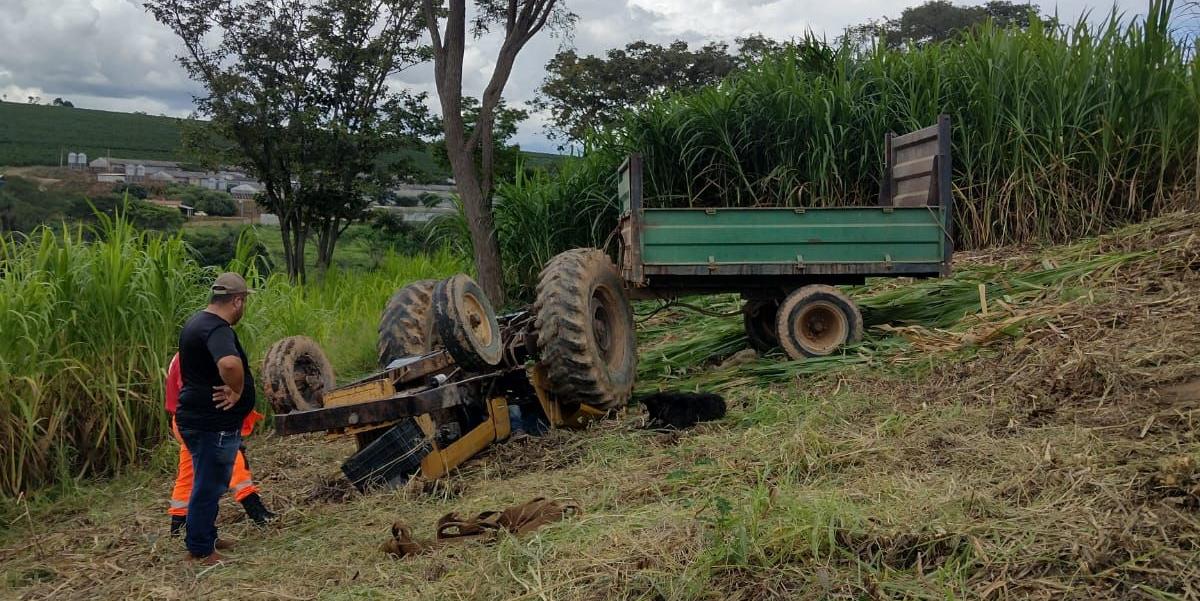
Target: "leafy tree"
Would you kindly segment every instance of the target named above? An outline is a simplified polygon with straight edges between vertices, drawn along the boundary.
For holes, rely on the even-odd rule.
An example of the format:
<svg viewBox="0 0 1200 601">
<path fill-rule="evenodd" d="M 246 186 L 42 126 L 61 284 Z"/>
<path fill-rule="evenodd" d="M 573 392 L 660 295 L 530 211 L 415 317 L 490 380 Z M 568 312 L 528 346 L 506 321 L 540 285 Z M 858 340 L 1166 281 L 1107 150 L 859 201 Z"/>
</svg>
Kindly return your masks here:
<svg viewBox="0 0 1200 601">
<path fill-rule="evenodd" d="M 230 194 L 219 191 L 198 189 L 203 193 L 194 195 L 192 203 L 193 208 L 198 211 L 202 211 L 213 216 L 233 216 L 237 214 L 237 204 Z"/>
<path fill-rule="evenodd" d="M 1009 0 L 992 0 L 982 5 L 966 6 L 957 6 L 946 0 L 929 0 L 923 4 L 904 9 L 899 17 L 894 19 L 885 17 L 880 21 L 872 21 L 849 28 L 843 38 L 846 43 L 862 46 L 869 45 L 873 39 L 880 38 L 890 47 L 899 48 L 909 43 L 924 44 L 947 40 L 990 19 L 1002 27 L 1014 26 L 1020 28 L 1028 28 L 1034 20 L 1050 21 L 1038 15 L 1039 5 L 1026 2 L 1013 2 Z"/>
<path fill-rule="evenodd" d="M 573 49 L 560 52 L 546 64 L 547 75 L 533 106 L 550 111 L 554 122 L 568 139 L 581 140 L 586 132 L 612 122 L 620 111 L 641 105 L 648 97 L 659 93 L 691 90 L 717 82 L 737 68 L 737 60 L 728 54 L 726 43 L 711 43 L 693 51 L 686 42 L 676 41 L 666 46 L 635 40 L 621 49 L 610 49 L 603 57 L 592 55 L 580 57 Z"/>
<path fill-rule="evenodd" d="M 766 55 L 780 52 L 797 44 L 775 40 L 757 34 L 736 40 L 739 49 L 733 54 L 726 43 L 710 43 L 692 50 L 685 41 L 675 41 L 665 46 L 642 41 L 631 42 L 623 48 L 609 50 L 603 56 L 591 55 L 581 57 L 573 49 L 560 52 L 546 64 L 547 75 L 533 104 L 537 108 L 550 111 L 553 123 L 549 134 L 566 140 L 581 141 L 588 132 L 611 125 L 622 111 L 640 106 L 655 95 L 690 91 L 717 83 L 731 73 L 761 59 Z"/>
<path fill-rule="evenodd" d="M 494 179 L 499 182 L 511 180 L 515 174 L 521 153 L 519 146 L 506 144 L 517 132 L 519 123 L 528 118 L 528 111 L 510 108 L 502 98 L 496 108 L 493 129 Z M 464 122 L 467 135 L 471 135 L 478 121 L 480 105 L 478 99 L 471 97 L 464 97 L 462 101 Z M 433 146 L 433 152 L 438 164 L 446 168 L 451 167 L 444 140 Z M 482 150 L 478 148 L 474 151 L 476 169 L 482 169 Z"/>
<path fill-rule="evenodd" d="M 303 280 L 305 276 L 304 250 L 310 235 L 317 235 L 317 268 L 323 271 L 330 263 L 338 237 L 365 209 L 368 201 L 390 175 L 377 168 L 377 158 L 426 134 L 429 120 L 421 97 L 389 89 L 387 78 L 428 58 L 428 50 L 419 45 L 424 17 L 418 0 L 148 0 L 146 9 L 182 39 L 186 52 L 178 58 L 191 77 L 205 87 L 205 96 L 196 99 L 199 115 L 209 118 L 210 128 L 188 131 L 187 142 L 194 147 L 222 150 L 208 157 L 238 164 L 265 184 L 259 203 L 279 217 L 287 272 L 292 279 Z"/>
<path fill-rule="evenodd" d="M 433 53 L 435 81 L 441 107 L 445 147 L 471 234 L 475 263 L 481 286 L 494 304 L 503 305 L 505 301 L 501 260 L 492 210 L 495 159 L 494 126 L 501 97 L 517 56 L 524 46 L 544 28 L 564 30 L 573 24 L 575 16 L 564 9 L 561 0 L 474 0 L 475 13 L 468 32 L 466 0 L 422 0 L 422 7 Z M 494 62 L 493 71 L 481 98 L 474 126 L 468 131 L 462 89 L 465 46 L 469 33 L 477 37 L 495 27 L 502 27 L 504 36 Z"/>
<path fill-rule="evenodd" d="M 59 106 L 67 108 L 74 108 L 74 104 L 69 101 L 59 97 L 56 97 L 52 102 L 52 106 Z"/>
<path fill-rule="evenodd" d="M 144 200 L 149 196 L 147 189 L 141 185 L 134 183 L 126 183 L 122 182 L 117 184 L 113 188 L 113 193 L 120 195 L 127 194 L 132 197 L 140 200 Z"/>
<path fill-rule="evenodd" d="M 168 187 L 166 193 L 172 197 L 176 198 L 186 205 L 198 211 L 202 211 L 212 216 L 234 216 L 237 212 L 237 203 L 229 193 L 221 190 L 214 190 L 196 186 L 175 184 Z"/>
</svg>

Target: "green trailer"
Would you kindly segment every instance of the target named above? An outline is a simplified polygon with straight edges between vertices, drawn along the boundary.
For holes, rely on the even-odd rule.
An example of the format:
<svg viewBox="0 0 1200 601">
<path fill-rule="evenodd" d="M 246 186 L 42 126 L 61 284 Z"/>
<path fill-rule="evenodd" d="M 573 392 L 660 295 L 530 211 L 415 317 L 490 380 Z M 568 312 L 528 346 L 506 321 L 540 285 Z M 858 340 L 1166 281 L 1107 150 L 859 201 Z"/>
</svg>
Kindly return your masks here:
<svg viewBox="0 0 1200 601">
<path fill-rule="evenodd" d="M 950 181 L 951 170 L 949 117 L 941 116 L 936 125 L 903 135 L 884 138 L 886 165 L 878 206 L 859 207 L 644 208 L 641 156 L 631 155 L 619 170 L 619 192 L 622 208 L 619 269 L 629 297 L 645 299 L 672 299 L 689 295 L 735 292 L 745 297 L 744 320 L 751 344 L 762 351 L 780 345 L 794 358 L 829 354 L 862 335 L 862 316 L 850 298 L 833 286 L 863 283 L 867 277 L 934 277 L 947 275 L 951 267 L 953 211 Z"/>
</svg>

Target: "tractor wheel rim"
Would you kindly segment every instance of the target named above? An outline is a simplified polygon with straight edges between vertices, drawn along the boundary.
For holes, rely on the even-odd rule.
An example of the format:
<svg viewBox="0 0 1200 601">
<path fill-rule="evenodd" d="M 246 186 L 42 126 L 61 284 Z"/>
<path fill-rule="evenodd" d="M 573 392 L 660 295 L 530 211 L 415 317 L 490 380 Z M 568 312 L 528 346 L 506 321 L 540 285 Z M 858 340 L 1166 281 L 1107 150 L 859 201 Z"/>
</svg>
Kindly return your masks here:
<svg viewBox="0 0 1200 601">
<path fill-rule="evenodd" d="M 603 288 L 598 288 L 593 294 L 591 300 L 592 336 L 601 357 L 610 366 L 617 357 L 618 349 L 614 348 L 611 302 L 608 298 L 609 291 Z"/>
<path fill-rule="evenodd" d="M 835 304 L 825 301 L 816 301 L 805 306 L 797 313 L 793 328 L 798 342 L 805 348 L 818 355 L 827 354 L 835 350 L 848 339 L 849 323 L 844 313 Z"/>
<path fill-rule="evenodd" d="M 481 346 L 486 347 L 492 344 L 493 332 L 487 312 L 480 301 L 472 294 L 463 294 L 463 309 L 462 316 L 464 324 L 472 336 Z"/>
</svg>

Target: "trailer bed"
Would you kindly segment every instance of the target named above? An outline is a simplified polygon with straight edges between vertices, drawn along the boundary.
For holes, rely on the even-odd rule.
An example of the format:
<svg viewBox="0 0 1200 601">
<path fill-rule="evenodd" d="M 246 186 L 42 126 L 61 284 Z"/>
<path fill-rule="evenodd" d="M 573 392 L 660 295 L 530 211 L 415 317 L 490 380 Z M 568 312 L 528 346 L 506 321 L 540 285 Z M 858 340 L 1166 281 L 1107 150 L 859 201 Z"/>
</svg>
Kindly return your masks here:
<svg viewBox="0 0 1200 601">
<path fill-rule="evenodd" d="M 938 124 L 901 136 L 889 136 L 884 140 L 886 164 L 878 206 L 808 207 L 647 208 L 643 207 L 641 157 L 634 155 L 621 167 L 619 195 L 623 207 L 621 272 L 635 298 L 671 297 L 694 293 L 737 291 L 752 297 L 764 290 L 788 290 L 811 283 L 856 284 L 870 277 L 933 277 L 949 275 L 953 245 L 952 226 L 953 206 L 950 191 L 950 130 L 948 117 L 941 117 Z"/>
</svg>

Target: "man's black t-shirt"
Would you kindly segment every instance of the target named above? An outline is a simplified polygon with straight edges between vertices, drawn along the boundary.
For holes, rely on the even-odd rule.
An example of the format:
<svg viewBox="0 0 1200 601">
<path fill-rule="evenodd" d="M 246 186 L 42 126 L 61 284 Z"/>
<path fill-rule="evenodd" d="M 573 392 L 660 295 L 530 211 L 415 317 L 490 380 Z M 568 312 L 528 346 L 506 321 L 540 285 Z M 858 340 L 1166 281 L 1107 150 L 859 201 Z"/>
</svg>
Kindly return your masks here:
<svg viewBox="0 0 1200 601">
<path fill-rule="evenodd" d="M 191 317 L 180 332 L 179 346 L 182 383 L 176 417 L 179 428 L 205 431 L 223 431 L 240 430 L 243 420 L 255 405 L 255 390 L 246 355 L 229 323 L 219 316 L 202 310 Z M 244 388 L 236 405 L 228 410 L 218 409 L 213 399 L 214 387 L 223 385 L 216 362 L 225 356 L 236 356 L 241 359 L 244 371 Z"/>
</svg>

